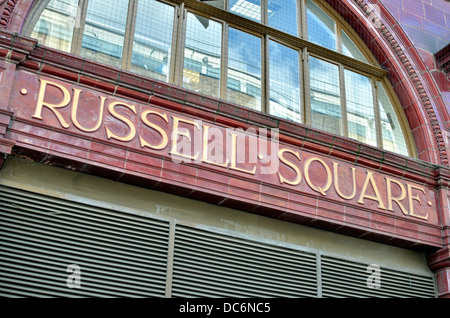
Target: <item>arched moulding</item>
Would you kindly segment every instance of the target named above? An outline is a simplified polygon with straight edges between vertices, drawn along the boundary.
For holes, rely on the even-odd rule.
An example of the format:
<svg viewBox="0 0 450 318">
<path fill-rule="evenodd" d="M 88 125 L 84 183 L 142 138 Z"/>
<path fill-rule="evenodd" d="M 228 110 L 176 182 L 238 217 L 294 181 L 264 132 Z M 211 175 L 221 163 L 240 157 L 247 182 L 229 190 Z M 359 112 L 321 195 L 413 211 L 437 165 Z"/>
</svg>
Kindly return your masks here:
<svg viewBox="0 0 450 318">
<path fill-rule="evenodd" d="M 10 21 L 14 13 L 14 10 L 19 0 L 0 0 L 0 6 L 1 11 L 0 20 L 0 27 L 4 29 L 7 29 Z"/>
<path fill-rule="evenodd" d="M 378 3 L 374 4 L 368 3 L 362 0 L 352 0 L 360 10 L 363 15 L 374 25 L 374 29 L 381 35 L 401 64 L 405 71 L 416 92 L 417 100 L 419 100 L 428 117 L 435 138 L 440 160 L 439 164 L 446 166 L 449 166 L 448 156 L 444 139 L 444 135 L 441 129 L 440 121 L 428 92 L 427 93 L 425 81 L 421 74 L 417 71 L 408 51 L 403 47 L 396 38 L 395 33 L 388 24 L 383 23 L 380 13 L 380 6 L 383 5 Z M 435 85 L 432 83 L 427 83 L 429 85 Z M 414 49 L 412 45 L 410 49 Z"/>
</svg>

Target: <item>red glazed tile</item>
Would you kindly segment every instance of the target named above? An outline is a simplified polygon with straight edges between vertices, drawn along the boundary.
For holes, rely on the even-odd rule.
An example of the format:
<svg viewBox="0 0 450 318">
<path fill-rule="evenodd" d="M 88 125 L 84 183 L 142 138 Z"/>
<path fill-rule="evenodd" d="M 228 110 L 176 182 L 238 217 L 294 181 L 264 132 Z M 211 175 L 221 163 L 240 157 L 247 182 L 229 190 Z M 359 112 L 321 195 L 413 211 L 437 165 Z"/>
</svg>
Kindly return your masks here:
<svg viewBox="0 0 450 318">
<path fill-rule="evenodd" d="M 105 155 L 101 153 L 95 152 L 89 152 L 87 156 L 87 159 L 97 164 L 101 164 L 105 167 L 112 167 L 122 169 L 125 167 L 125 158 L 121 158 Z"/>
<path fill-rule="evenodd" d="M 184 107 L 182 104 L 175 102 L 167 100 L 167 99 L 152 95 L 150 99 L 150 104 L 152 104 L 163 107 L 164 108 L 173 110 L 178 111 L 182 111 L 183 107 Z"/>
<path fill-rule="evenodd" d="M 159 96 L 164 98 L 165 97 L 179 102 L 184 103 L 186 99 L 187 91 L 179 87 L 165 83 L 155 81 L 155 82 L 152 93 Z"/>
<path fill-rule="evenodd" d="M 48 151 L 50 154 L 53 150 L 53 152 L 57 152 L 59 155 L 70 156 L 74 158 L 76 160 L 75 158 L 81 158 L 85 159 L 88 157 L 88 153 L 87 149 L 75 147 L 71 145 L 69 145 L 55 141 L 51 141 L 49 142 Z"/>
<path fill-rule="evenodd" d="M 190 92 L 187 92 L 186 103 L 190 103 L 191 104 L 195 107 L 203 107 L 211 111 L 217 112 L 219 105 L 219 100 L 215 99 L 192 92 L 188 91 Z"/>
<path fill-rule="evenodd" d="M 247 108 L 222 101 L 221 101 L 218 107 L 218 113 L 221 115 L 227 116 L 231 116 L 231 118 L 238 118 L 244 121 L 248 121 L 249 111 Z"/>
<path fill-rule="evenodd" d="M 91 76 L 100 77 L 107 80 L 112 81 L 115 83 L 117 82 L 119 78 L 120 70 L 116 68 L 92 61 L 87 60 L 85 59 L 82 63 L 81 70 L 81 74 L 88 76 Z"/>
<path fill-rule="evenodd" d="M 155 81 L 152 79 L 128 72 L 122 70 L 119 75 L 119 81 L 120 85 L 123 85 L 128 87 L 131 88 L 142 90 L 149 95 L 153 88 Z"/>
<path fill-rule="evenodd" d="M 148 103 L 150 99 L 150 95 L 145 93 L 140 92 L 135 90 L 120 86 L 117 86 L 115 93 L 115 95 L 123 96 L 124 97 L 133 99 L 140 102 L 147 103 Z"/>
<path fill-rule="evenodd" d="M 156 166 L 147 164 L 146 162 L 139 162 L 127 160 L 125 164 L 125 168 L 126 172 L 131 173 L 135 175 L 142 175 L 142 178 L 148 178 L 159 181 L 161 174 L 161 167 Z"/>
<path fill-rule="evenodd" d="M 279 119 L 273 116 L 257 111 L 249 109 L 249 112 L 248 123 L 252 125 L 260 126 L 270 128 L 277 128 L 279 125 Z"/>
<path fill-rule="evenodd" d="M 415 102 L 403 109 L 405 114 L 411 130 L 413 130 L 423 125 L 427 124 L 426 120 L 421 113 L 417 113 L 420 107 L 416 102 Z"/>
</svg>

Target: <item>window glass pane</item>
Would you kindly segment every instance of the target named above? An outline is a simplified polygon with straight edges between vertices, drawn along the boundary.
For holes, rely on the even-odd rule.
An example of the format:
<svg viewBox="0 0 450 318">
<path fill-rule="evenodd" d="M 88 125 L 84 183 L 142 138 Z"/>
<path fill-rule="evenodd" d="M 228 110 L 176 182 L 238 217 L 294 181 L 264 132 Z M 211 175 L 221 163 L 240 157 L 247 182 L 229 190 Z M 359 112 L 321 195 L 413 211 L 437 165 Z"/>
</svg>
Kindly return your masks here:
<svg viewBox="0 0 450 318">
<path fill-rule="evenodd" d="M 232 102 L 257 110 L 261 110 L 261 39 L 247 33 L 231 28 L 230 27 L 229 32 L 228 63 L 227 88 L 227 99 Z"/>
<path fill-rule="evenodd" d="M 356 45 L 348 36 L 344 31 L 341 32 L 342 36 L 342 44 L 343 54 L 359 60 L 365 62 L 367 62 L 367 60 L 361 52 Z"/>
<path fill-rule="evenodd" d="M 336 51 L 336 28 L 334 20 L 327 15 L 326 13 L 310 0 L 307 0 L 307 17 L 308 39 L 310 41 L 317 44 Z"/>
<path fill-rule="evenodd" d="M 31 37 L 38 39 L 40 44 L 61 50 L 66 52 L 70 52 L 74 27 L 75 26 L 78 4 L 78 0 L 51 0 L 43 12 L 36 24 L 31 35 Z"/>
<path fill-rule="evenodd" d="M 272 27 L 284 32 L 297 36 L 298 32 L 297 25 L 297 0 L 270 0 L 268 3 L 268 24 Z"/>
<path fill-rule="evenodd" d="M 339 70 L 338 66 L 310 56 L 310 78 L 311 100 L 311 119 L 313 127 L 336 134 L 342 134 L 342 123 L 341 106 L 340 91 Z"/>
<path fill-rule="evenodd" d="M 219 97 L 220 88 L 221 60 L 222 24 L 188 12 L 187 17 L 183 78 L 183 87 L 193 90 L 200 93 L 215 97 Z"/>
<path fill-rule="evenodd" d="M 229 3 L 229 11 L 233 13 L 255 21 L 260 22 L 261 22 L 261 1 L 259 0 L 230 0 Z"/>
<path fill-rule="evenodd" d="M 300 95 L 299 70 L 299 59 L 298 52 L 278 43 L 273 41 L 269 41 L 269 75 L 270 113 L 277 116 L 294 121 L 301 122 Z"/>
<path fill-rule="evenodd" d="M 170 66 L 171 49 L 173 28 L 174 12 L 174 7 L 154 0 L 139 0 L 137 12 L 131 64 L 131 71 L 163 81 L 168 81 L 168 77 Z"/>
<path fill-rule="evenodd" d="M 381 125 L 383 141 L 383 148 L 387 150 L 395 152 L 406 156 L 409 155 L 404 136 L 397 116 L 395 112 L 392 104 L 381 82 L 378 82 L 378 93 L 380 112 Z"/>
<path fill-rule="evenodd" d="M 111 65 L 115 67 L 121 67 L 121 62 L 126 24 L 128 5 L 128 0 L 89 0 L 85 26 L 80 54 L 83 57 L 95 60 L 99 62 Z"/>
<path fill-rule="evenodd" d="M 367 77 L 345 69 L 345 86 L 346 90 L 347 112 L 349 137 L 374 146 L 377 146 L 377 142 L 374 113 L 374 106 L 372 84 L 371 79 Z"/>
<path fill-rule="evenodd" d="M 203 2 L 210 5 L 217 7 L 221 9 L 225 9 L 225 0 L 209 0 L 205 1 L 199 0 L 197 1 Z"/>
</svg>

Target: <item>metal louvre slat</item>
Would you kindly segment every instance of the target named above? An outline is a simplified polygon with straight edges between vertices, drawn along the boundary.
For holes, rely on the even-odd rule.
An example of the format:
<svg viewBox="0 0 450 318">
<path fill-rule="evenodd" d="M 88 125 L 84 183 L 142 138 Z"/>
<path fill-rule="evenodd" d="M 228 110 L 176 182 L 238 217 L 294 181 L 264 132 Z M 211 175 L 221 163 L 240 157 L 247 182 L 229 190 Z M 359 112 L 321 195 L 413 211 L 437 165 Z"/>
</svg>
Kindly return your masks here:
<svg viewBox="0 0 450 318">
<path fill-rule="evenodd" d="M 181 261 L 177 261 L 177 265 L 181 266 L 183 268 L 183 272 L 200 277 L 204 273 L 204 269 L 208 268 L 211 277 L 224 277 L 222 276 L 232 277 L 234 281 L 238 281 L 247 282 L 247 275 L 248 271 L 244 270 L 239 271 L 233 270 L 228 267 L 222 266 L 205 266 L 199 267 L 198 264 L 190 264 Z M 305 284 L 309 283 L 314 289 L 316 285 L 316 280 L 309 277 L 305 275 L 305 277 L 293 277 L 289 280 L 290 279 L 283 279 L 278 276 L 278 285 L 285 287 L 283 288 L 289 289 L 300 281 Z M 266 277 L 264 273 L 253 274 L 253 283 L 258 283 L 262 284 L 266 283 L 270 284 L 272 282 L 270 277 Z"/>
<path fill-rule="evenodd" d="M 188 227 L 177 224 L 175 234 L 174 263 L 172 296 L 177 297 L 298 297 L 316 297 L 316 262 L 315 255 L 272 245 L 268 245 L 252 241 Z"/>
<path fill-rule="evenodd" d="M 138 242 L 144 246 L 147 242 L 158 242 L 160 238 L 166 236 L 168 232 L 155 233 L 147 238 L 143 235 L 136 235 L 130 230 L 123 231 L 119 226 L 105 228 L 99 227 L 94 224 L 95 220 L 89 223 L 91 225 L 88 226 L 76 216 L 70 217 L 65 217 L 60 215 L 56 216 L 48 215 L 44 217 L 38 214 L 33 214 L 33 223 L 34 227 L 52 227 L 52 231 L 67 232 L 73 231 L 78 236 L 87 236 L 91 234 L 95 235 L 97 241 L 101 239 L 108 242 L 117 241 L 118 233 L 120 230 L 120 242 L 124 245 L 129 242 L 134 245 Z M 30 212 L 16 211 L 11 208 L 11 206 L 7 206 L 0 204 L 3 213 L 0 214 L 1 219 L 2 215 L 8 212 L 13 212 L 15 223 L 25 222 L 29 216 Z M 147 244 L 146 248 L 152 249 L 155 244 Z M 77 223 L 76 229 L 73 225 L 74 225 L 75 219 Z M 148 239 L 145 241 L 142 239 L 144 238 Z M 12 218 L 9 214 L 7 217 Z M 20 216 L 24 214 L 24 218 Z M 60 222 L 63 218 L 64 222 Z"/>
<path fill-rule="evenodd" d="M 372 273 L 367 271 L 368 264 L 358 263 L 330 257 L 322 256 L 321 262 L 322 290 L 323 297 L 396 297 L 400 298 L 415 297 L 435 297 L 434 284 L 433 277 L 407 273 L 384 268 L 380 266 L 380 288 L 370 288 L 367 284 L 367 280 Z"/>
<path fill-rule="evenodd" d="M 243 254 L 245 254 L 252 259 L 257 260 L 266 260 L 264 261 L 269 262 L 277 263 L 279 268 L 283 268 L 284 262 L 288 261 L 297 263 L 299 265 L 306 262 L 313 262 L 316 260 L 312 257 L 305 257 L 305 259 L 298 259 L 293 258 L 286 252 L 286 257 L 282 258 L 278 254 L 264 252 L 264 255 L 253 246 L 249 249 L 242 245 L 241 252 Z M 227 254 L 231 258 L 237 258 L 234 253 L 236 247 L 229 243 L 225 244 L 219 240 L 214 241 L 209 238 L 202 237 L 202 246 L 211 246 L 215 248 L 220 245 L 223 254 Z M 196 239 L 191 237 L 191 235 L 187 236 L 182 232 L 183 237 L 183 241 L 179 244 L 184 244 L 186 249 L 194 249 L 197 241 Z"/>
<path fill-rule="evenodd" d="M 8 220 L 9 222 L 10 237 L 12 238 L 16 237 L 18 239 L 28 237 L 34 242 L 47 242 L 54 246 L 69 244 L 73 246 L 94 247 L 102 253 L 114 252 L 118 253 L 119 251 L 113 249 L 110 247 L 120 246 L 125 249 L 119 252 L 125 255 L 136 256 L 136 253 L 150 256 L 153 255 L 158 255 L 158 253 L 150 253 L 144 248 L 147 246 L 142 246 L 139 244 L 124 244 L 118 239 L 106 241 L 100 239 L 100 236 L 87 236 L 83 235 L 83 232 L 65 231 L 63 235 L 57 228 L 49 226 L 48 227 L 36 226 L 33 229 L 33 224 L 28 222 L 23 222 L 15 223 L 12 214 L 10 218 L 0 218 L 1 221 Z M 20 227 L 23 225 L 27 225 L 27 230 L 22 230 L 26 227 Z M 95 241 L 95 245 L 91 244 Z"/>
<path fill-rule="evenodd" d="M 158 223 L 144 217 L 141 223 L 140 223 L 126 215 L 122 218 L 115 215 L 107 210 L 101 209 L 91 206 L 85 211 L 83 206 L 70 201 L 70 204 L 55 198 L 53 203 L 49 202 L 47 198 L 40 201 L 40 205 L 36 206 L 32 197 L 24 196 L 15 192 L 6 192 L 2 191 L 1 194 L 4 197 L 9 199 L 4 201 L 13 206 L 15 210 L 30 211 L 35 213 L 39 213 L 44 216 L 53 215 L 59 215 L 62 220 L 76 216 L 81 222 L 90 225 L 93 219 L 97 222 L 101 222 L 102 228 L 106 229 L 113 228 L 117 231 L 116 226 L 120 226 L 123 231 L 139 231 L 143 223 L 146 223 L 150 229 L 153 225 L 156 232 L 159 228 Z M 93 218 L 92 213 L 101 213 L 103 216 L 101 220 Z M 151 233 L 142 232 L 140 234 L 147 235 Z"/>
<path fill-rule="evenodd" d="M 318 293 L 323 297 L 435 297 L 434 277 L 414 274 L 381 267 L 381 289 L 370 289 L 367 285 L 367 264 L 324 255 L 317 259 L 317 252 L 306 252 L 272 243 L 266 243 L 218 232 L 175 223 L 174 231 L 169 230 L 169 222 L 138 215 L 116 211 L 0 186 L 0 296 L 7 297 L 164 297 L 169 282 L 172 297 L 317 297 Z M 81 268 L 81 289 L 69 289 L 65 281 L 70 274 L 66 270 L 68 264 L 78 264 Z M 172 274 L 166 283 L 170 250 L 173 255 Z M 169 235 L 175 235 L 172 250 Z"/>
<path fill-rule="evenodd" d="M 209 243 L 214 245 L 218 243 L 215 239 L 219 239 L 221 244 L 225 246 L 227 245 L 233 247 L 235 246 L 235 242 L 237 238 L 217 233 L 206 233 L 208 234 L 197 233 L 198 229 L 185 227 L 184 226 L 182 234 L 185 236 L 186 240 L 190 239 L 195 242 L 198 237 L 201 236 L 206 245 L 209 241 Z M 254 242 L 250 241 L 241 240 L 241 248 L 254 253 L 256 255 L 260 255 L 260 249 L 256 246 L 255 246 Z M 268 245 L 264 252 L 267 254 L 272 254 L 273 257 L 279 257 L 276 245 Z M 286 257 L 289 257 L 290 253 L 295 257 L 297 256 L 296 253 L 289 250 L 287 250 L 285 254 Z M 306 254 L 305 257 L 309 256 L 314 259 L 315 255 L 311 254 L 311 255 Z"/>
<path fill-rule="evenodd" d="M 383 268 L 382 270 L 383 278 L 383 284 L 390 286 L 390 285 L 395 286 L 403 284 L 404 285 L 409 285 L 412 290 L 417 286 L 421 289 L 426 288 L 434 289 L 434 284 L 432 279 L 430 279 L 431 277 L 422 276 L 403 272 L 395 271 Z M 353 268 L 354 277 L 359 276 L 365 279 L 367 278 L 368 274 L 366 270 L 368 265 L 360 264 L 356 264 L 358 265 L 347 262 L 347 266 L 345 268 L 345 264 L 337 263 L 334 259 L 330 266 L 329 259 L 323 265 L 323 269 L 329 268 L 335 275 L 339 275 L 339 273 L 348 273 L 349 268 Z"/>
<path fill-rule="evenodd" d="M 138 255 L 147 255 L 151 258 L 151 255 L 158 255 L 158 259 L 160 256 L 155 253 L 151 254 L 147 253 L 144 253 L 145 249 L 142 249 L 142 254 L 138 249 L 134 248 L 130 248 L 126 245 L 127 250 L 117 250 L 114 248 L 121 245 L 111 241 L 109 245 L 103 242 L 99 243 L 97 240 L 93 245 L 94 238 L 90 239 L 82 239 L 74 237 L 72 241 L 69 235 L 45 235 L 41 233 L 38 233 L 30 229 L 26 231 L 20 230 L 15 227 L 13 232 L 8 235 L 12 238 L 22 239 L 26 235 L 34 240 L 32 242 L 37 242 L 50 244 L 56 247 L 61 246 L 65 246 L 70 243 L 74 249 L 78 249 L 90 248 L 94 249 L 96 248 L 99 252 L 99 254 L 120 253 L 125 258 L 131 257 L 133 259 Z M 58 241 L 51 241 L 52 238 Z M 81 246 L 80 248 L 77 247 Z"/>
<path fill-rule="evenodd" d="M 165 297 L 169 234 L 169 223 L 137 215 L 133 215 L 10 188 L 0 186 L 0 225 L 1 237 L 0 252 L 1 280 L 0 296 L 7 297 Z M 69 264 L 77 264 L 81 269 L 81 288 L 69 288 L 65 283 L 71 272 L 66 271 Z"/>
<path fill-rule="evenodd" d="M 300 259 L 297 254 L 293 257 L 289 254 L 291 250 L 285 249 L 285 253 L 281 256 L 273 251 L 274 246 L 265 245 L 266 249 L 262 250 L 255 242 L 240 240 L 241 245 L 239 246 L 240 253 L 238 257 L 235 253 L 236 243 L 236 237 L 234 241 L 229 241 L 230 237 L 225 236 L 221 237 L 213 233 L 206 235 L 200 233 L 196 233 L 197 237 L 191 233 L 191 229 L 185 228 L 182 232 L 178 232 L 178 236 L 183 238 L 183 240 L 178 240 L 179 244 L 184 246 L 183 250 L 199 250 L 197 243 L 199 237 L 201 237 L 201 252 L 213 254 L 210 257 L 214 258 L 214 254 L 220 249 L 222 255 L 226 256 L 231 263 L 236 262 L 241 263 L 242 256 L 247 256 L 247 266 L 254 264 L 254 265 L 261 268 L 261 263 L 268 265 L 272 264 L 276 266 L 280 273 L 285 273 L 286 270 L 292 270 L 292 267 L 284 267 L 284 263 L 295 263 L 297 268 L 305 265 L 309 267 L 311 263 L 315 262 L 315 254 L 305 254 Z"/>
<path fill-rule="evenodd" d="M 404 291 L 399 289 L 402 285 L 409 289 L 408 290 L 411 297 L 417 293 L 420 294 L 427 290 L 431 291 L 433 294 L 434 286 L 433 281 L 429 279 L 428 281 L 423 281 L 421 276 L 417 279 L 412 276 L 407 279 L 404 277 L 390 273 L 386 270 L 382 269 L 382 285 L 385 292 L 389 291 L 394 294 L 398 289 L 399 295 L 402 295 Z M 365 286 L 365 283 L 370 273 L 352 271 L 351 279 L 348 275 L 348 271 L 346 272 L 340 271 L 333 268 L 328 268 L 323 266 L 325 278 L 328 275 L 337 281 L 339 278 L 338 286 L 346 283 L 350 285 L 357 280 Z"/>
<path fill-rule="evenodd" d="M 231 264 L 227 262 L 226 267 L 221 265 L 220 262 L 225 258 L 215 258 L 214 262 L 211 262 L 199 253 L 198 257 L 193 257 L 190 255 L 183 254 L 183 260 L 177 259 L 177 263 L 183 266 L 184 270 L 194 270 L 199 267 L 199 264 L 203 264 L 201 268 L 208 268 L 213 273 L 223 273 L 234 277 L 246 276 L 249 268 L 252 269 L 255 280 L 270 281 L 266 276 L 267 271 L 271 268 L 266 266 L 260 268 L 256 267 L 248 267 L 244 268 L 235 264 Z M 288 282 L 292 282 L 296 280 L 296 277 L 300 277 L 297 280 L 301 279 L 304 283 L 310 282 L 314 282 L 314 286 L 316 281 L 315 277 L 311 277 L 306 269 L 302 272 L 290 272 L 283 275 L 276 271 L 279 283 Z"/>
<path fill-rule="evenodd" d="M 301 266 L 301 268 L 297 263 L 289 269 L 286 265 L 282 268 L 276 267 L 278 264 L 263 258 L 251 259 L 244 253 L 239 254 L 232 257 L 227 253 L 217 252 L 221 246 L 218 244 L 214 250 L 214 248 L 206 247 L 201 245 L 191 246 L 183 252 L 184 260 L 185 264 L 190 261 L 196 264 L 196 262 L 203 262 L 204 267 L 210 265 L 214 268 L 218 266 L 223 259 L 227 259 L 227 266 L 228 270 L 237 272 L 241 271 L 246 272 L 248 268 L 252 268 L 256 274 L 265 275 L 265 269 L 271 269 L 278 274 L 279 278 L 292 279 L 292 273 L 300 275 L 302 269 L 307 273 L 312 263 Z M 247 260 L 245 269 L 242 268 L 242 258 L 246 258 Z M 186 246 L 178 246 L 181 248 Z"/>
</svg>

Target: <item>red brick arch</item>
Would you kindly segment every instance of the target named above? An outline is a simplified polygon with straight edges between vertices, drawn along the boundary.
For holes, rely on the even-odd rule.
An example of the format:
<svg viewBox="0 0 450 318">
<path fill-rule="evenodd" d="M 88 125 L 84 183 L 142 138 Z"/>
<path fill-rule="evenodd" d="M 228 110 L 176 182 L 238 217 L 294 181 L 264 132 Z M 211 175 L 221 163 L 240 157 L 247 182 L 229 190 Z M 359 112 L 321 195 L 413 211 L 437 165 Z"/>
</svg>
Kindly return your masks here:
<svg viewBox="0 0 450 318">
<path fill-rule="evenodd" d="M 448 153 L 446 149 L 445 134 L 450 128 L 450 119 L 443 100 L 435 83 L 424 62 L 405 32 L 385 6 L 379 0 L 326 0 L 352 27 L 369 48 L 383 68 L 387 70 L 389 79 L 399 99 L 411 129 L 416 146 L 419 159 L 433 163 L 448 166 Z"/>
<path fill-rule="evenodd" d="M 416 146 L 419 159 L 435 164 L 448 166 L 449 155 L 447 151 L 445 133 L 450 130 L 450 118 L 438 88 L 419 54 L 405 32 L 382 3 L 377 0 L 326 0 L 355 30 L 377 59 L 381 66 L 387 70 L 389 79 L 399 99 L 411 129 Z M 35 1 L 15 0 L 0 0 L 0 28 L 13 32 L 20 33 Z"/>
</svg>

